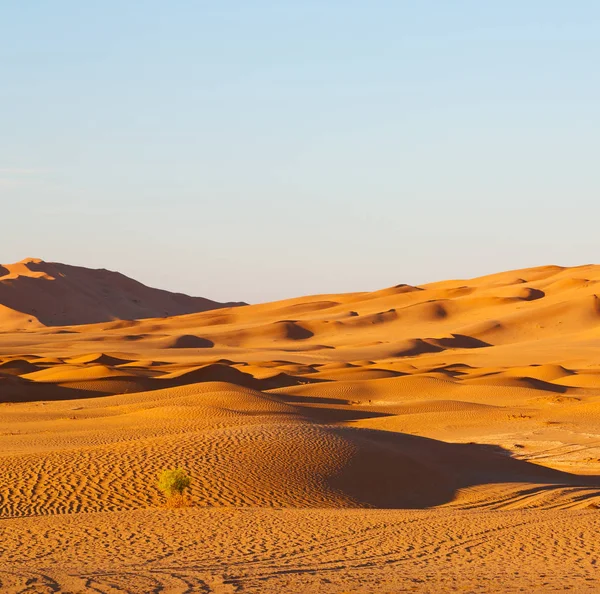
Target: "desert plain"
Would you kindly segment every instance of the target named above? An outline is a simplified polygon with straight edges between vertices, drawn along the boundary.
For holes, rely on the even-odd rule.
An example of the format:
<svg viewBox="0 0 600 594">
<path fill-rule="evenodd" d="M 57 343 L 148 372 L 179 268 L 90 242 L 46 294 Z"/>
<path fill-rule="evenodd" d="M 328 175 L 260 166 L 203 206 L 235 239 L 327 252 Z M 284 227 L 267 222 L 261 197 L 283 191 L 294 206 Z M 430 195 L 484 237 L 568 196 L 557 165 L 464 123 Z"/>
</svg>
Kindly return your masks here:
<svg viewBox="0 0 600 594">
<path fill-rule="evenodd" d="M 27 259 L 0 269 L 0 592 L 250 592 L 599 592 L 600 512 L 600 266 L 549 266 L 415 286 L 400 284 L 377 291 L 303 297 L 264 304 L 221 303 L 150 289 L 118 274 Z M 187 506 L 168 508 L 155 482 L 161 469 L 183 467 L 192 479 Z"/>
</svg>

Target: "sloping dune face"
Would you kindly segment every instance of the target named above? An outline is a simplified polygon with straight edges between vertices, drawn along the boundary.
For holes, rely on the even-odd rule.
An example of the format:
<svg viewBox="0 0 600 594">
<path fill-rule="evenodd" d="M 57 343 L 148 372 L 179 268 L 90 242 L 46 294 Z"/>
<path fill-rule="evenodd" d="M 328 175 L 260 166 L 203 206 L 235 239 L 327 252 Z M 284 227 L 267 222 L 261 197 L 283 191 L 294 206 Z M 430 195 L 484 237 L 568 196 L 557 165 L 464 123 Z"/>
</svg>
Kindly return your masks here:
<svg viewBox="0 0 600 594">
<path fill-rule="evenodd" d="M 151 483 L 158 469 L 182 463 L 194 474 L 193 500 L 213 505 L 320 507 L 428 507 L 440 505 L 588 505 L 596 496 L 596 473 L 600 474 L 599 422 L 594 411 L 600 410 L 600 365 L 594 356 L 600 343 L 600 267 L 571 268 L 547 267 L 499 274 L 468 281 L 448 281 L 417 287 L 402 284 L 376 292 L 312 297 L 163 318 L 53 328 L 51 333 L 41 325 L 0 335 L 0 385 L 3 473 L 0 511 L 7 516 L 136 508 L 157 505 L 161 499 Z M 80 302 L 79 282 L 95 279 L 88 291 L 102 294 L 106 286 L 138 286 L 132 281 L 105 271 L 90 271 L 30 260 L 3 268 L 2 291 L 24 291 L 33 301 L 38 295 L 20 283 L 45 283 L 48 287 L 75 286 L 63 310 L 70 321 L 88 302 Z M 74 479 L 53 490 L 71 471 Z"/>
<path fill-rule="evenodd" d="M 74 325 L 74 313 L 89 306 L 74 296 L 65 311 L 66 327 L 47 309 L 23 323 L 33 313 L 21 304 L 20 314 L 6 298 L 0 344 L 0 515 L 7 522 L 29 522 L 26 517 L 86 515 L 89 534 L 110 534 L 110 518 L 148 517 L 159 523 L 164 502 L 155 484 L 159 470 L 181 466 L 191 475 L 190 506 L 227 510 L 245 508 L 248 526 L 265 525 L 274 536 L 291 516 L 265 520 L 255 508 L 305 509 L 306 517 L 328 531 L 352 517 L 352 528 L 366 541 L 381 528 L 378 552 L 389 550 L 381 559 L 369 548 L 360 567 L 386 563 L 398 545 L 385 540 L 383 527 L 395 525 L 394 538 L 411 538 L 402 526 L 453 519 L 462 537 L 479 542 L 484 536 L 460 531 L 497 510 L 552 509 L 550 520 L 566 526 L 565 510 L 600 507 L 600 266 L 565 268 L 550 266 L 458 281 L 447 281 L 416 287 L 402 284 L 376 292 L 317 296 L 175 316 L 119 320 L 120 300 L 103 323 Z M 39 262 L 28 261 L 0 270 L 0 295 L 22 290 L 22 301 L 36 301 L 26 282 L 61 287 L 60 270 L 71 283 L 75 272 Z M 430 509 L 431 516 L 357 514 L 351 508 Z M 173 574 L 162 582 L 154 568 L 133 591 L 170 586 Z M 263 567 L 249 587 L 266 590 L 267 570 Z M 260 543 L 261 535 L 236 519 L 235 528 Z M 15 583 L 14 573 L 0 565 L 0 586 Z M 533 527 L 516 514 L 511 534 Z M 5 523 L 6 539 L 19 539 L 18 524 Z M 68 524 L 51 523 L 41 525 L 40 531 L 67 531 Z M 314 591 L 342 591 L 347 584 L 333 581 L 330 590 L 321 582 Z M 76 587 L 57 574 L 54 589 Z M 590 510 L 572 517 L 588 526 Z M 493 531 L 502 530 L 491 514 L 485 521 Z M 399 585 L 373 575 L 395 592 Z M 210 541 L 209 527 L 197 528 Z M 188 517 L 197 518 L 214 518 L 209 512 Z M 283 546 L 281 557 L 296 556 Z M 296 592 L 303 583 L 285 583 Z"/>
<path fill-rule="evenodd" d="M 8 329 L 28 329 L 42 325 L 55 326 L 95 323 L 118 319 L 137 319 L 178 315 L 237 305 L 238 303 L 219 303 L 206 299 L 150 288 L 121 274 L 103 269 L 97 270 L 28 258 L 15 264 L 0 265 L 0 331 Z"/>
</svg>

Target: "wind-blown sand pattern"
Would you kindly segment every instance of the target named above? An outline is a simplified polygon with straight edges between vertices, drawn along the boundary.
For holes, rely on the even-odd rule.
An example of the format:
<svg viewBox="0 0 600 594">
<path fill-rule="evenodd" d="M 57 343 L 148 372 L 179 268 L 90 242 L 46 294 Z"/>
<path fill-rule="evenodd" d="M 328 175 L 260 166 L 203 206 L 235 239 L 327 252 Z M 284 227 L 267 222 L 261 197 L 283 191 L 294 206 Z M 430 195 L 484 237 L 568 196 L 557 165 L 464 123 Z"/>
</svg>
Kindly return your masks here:
<svg viewBox="0 0 600 594">
<path fill-rule="evenodd" d="M 597 569 L 600 490 L 600 266 L 565 268 L 549 266 L 460 281 L 448 281 L 415 287 L 401 285 L 375 292 L 306 297 L 259 305 L 227 307 L 199 313 L 132 320 L 102 305 L 104 321 L 90 324 L 82 313 L 68 307 L 57 317 L 46 312 L 30 322 L 32 310 L 43 311 L 44 292 L 27 292 L 27 308 L 0 298 L 0 591 L 47 592 L 306 592 L 575 591 L 600 591 Z M 192 477 L 189 509 L 166 509 L 155 484 L 160 469 L 182 465 Z M 33 272 L 48 276 L 44 263 L 30 261 L 0 268 L 0 286 Z"/>
</svg>

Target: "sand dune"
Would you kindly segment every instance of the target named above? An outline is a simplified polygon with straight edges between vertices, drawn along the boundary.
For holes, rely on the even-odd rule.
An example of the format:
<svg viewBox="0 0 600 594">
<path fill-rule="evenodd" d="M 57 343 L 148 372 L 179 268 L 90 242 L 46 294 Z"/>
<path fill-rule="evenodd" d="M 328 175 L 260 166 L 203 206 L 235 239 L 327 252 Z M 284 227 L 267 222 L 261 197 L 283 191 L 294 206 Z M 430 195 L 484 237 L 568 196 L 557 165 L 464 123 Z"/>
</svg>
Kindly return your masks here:
<svg viewBox="0 0 600 594">
<path fill-rule="evenodd" d="M 570 584 L 576 592 L 600 588 L 594 573 L 596 507 L 600 506 L 600 266 L 565 268 L 550 266 L 414 287 L 402 284 L 375 292 L 311 296 L 270 303 L 191 313 L 188 299 L 171 298 L 188 313 L 167 317 L 161 300 L 124 307 L 121 297 L 107 298 L 92 307 L 82 291 L 86 282 L 94 294 L 107 282 L 113 295 L 129 295 L 138 284 L 111 273 L 29 261 L 0 268 L 0 454 L 3 470 L 0 481 L 1 589 L 19 592 L 32 583 L 41 591 L 84 589 L 142 592 L 160 588 L 202 588 L 207 591 L 388 591 L 471 590 L 488 575 L 491 591 L 509 591 L 516 571 L 515 591 L 534 591 L 542 572 L 551 592 Z M 180 464 L 192 475 L 189 510 L 167 510 L 155 485 L 156 472 Z M 172 535 L 175 525 L 184 539 L 201 536 L 179 550 Z M 48 553 L 50 531 L 56 531 L 58 544 Z M 6 295 L 19 295 L 20 311 Z M 549 564 L 564 563 L 560 572 Z M 102 535 L 102 549 L 93 535 Z"/>
<path fill-rule="evenodd" d="M 27 258 L 19 263 L 0 266 L 0 328 L 28 328 L 42 325 L 49 326 L 72 325 L 101 322 L 116 319 L 133 319 L 169 316 L 208 310 L 240 304 L 236 303 L 224 304 L 205 299 L 150 288 L 121 274 L 103 269 L 96 270 L 56 263 L 50 263 L 34 258 Z"/>
</svg>

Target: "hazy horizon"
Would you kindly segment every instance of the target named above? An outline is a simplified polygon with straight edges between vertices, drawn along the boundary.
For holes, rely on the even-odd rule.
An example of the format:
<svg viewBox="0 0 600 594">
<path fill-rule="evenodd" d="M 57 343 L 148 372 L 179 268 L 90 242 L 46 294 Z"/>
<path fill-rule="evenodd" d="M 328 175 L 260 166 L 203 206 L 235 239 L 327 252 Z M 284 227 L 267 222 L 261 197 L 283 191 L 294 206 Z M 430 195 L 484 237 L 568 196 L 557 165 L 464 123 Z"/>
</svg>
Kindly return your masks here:
<svg viewBox="0 0 600 594">
<path fill-rule="evenodd" d="M 376 291 L 398 285 L 405 284 L 417 286 L 424 285 L 441 281 L 459 281 L 472 279 L 520 269 L 511 269 L 493 270 L 470 276 L 450 276 L 446 277 L 432 278 L 419 283 L 415 282 L 401 281 L 384 285 L 369 287 L 361 289 L 350 289 L 336 292 L 340 294 L 348 293 Z M 175 293 L 183 293 L 195 297 L 202 297 L 220 301 L 211 295 L 201 294 L 187 293 L 172 287 L 155 285 L 115 268 L 108 268 L 105 266 L 100 266 L 96 268 L 108 269 L 110 271 L 124 274 L 130 278 L 152 288 L 165 290 Z M 299 293 L 291 295 L 284 295 L 280 297 L 272 299 L 267 299 L 260 301 L 253 301 L 242 299 L 230 299 L 222 298 L 221 301 L 245 301 L 249 304 L 254 304 L 274 302 L 282 300 L 304 297 L 315 295 L 315 296 L 336 293 L 334 292 L 322 292 L 304 293 Z M 28 256 L 12 262 L 2 262 L 0 265 L 5 265 L 14 264 L 31 259 L 40 260 L 49 264 L 64 264 L 88 268 L 92 268 L 84 263 L 64 262 L 60 262 L 34 256 Z M 565 266 L 551 262 L 543 264 L 535 265 L 526 268 L 557 266 L 564 268 L 575 268 L 596 265 L 596 263 L 584 263 Z"/>
<path fill-rule="evenodd" d="M 450 278 L 467 278 L 504 270 L 551 264 L 570 266 L 600 261 L 596 227 L 600 174 L 596 163 L 600 84 L 595 73 L 600 56 L 600 6 L 587 0 L 572 7 L 561 2 L 452 3 L 316 2 L 300 3 L 234 2 L 222 5 L 146 2 L 142 9 L 109 0 L 100 8 L 68 1 L 4 6 L 0 23 L 2 62 L 0 182 L 3 227 L 0 260 L 7 264 L 29 257 L 121 272 L 151 286 L 215 299 L 259 302 L 310 294 L 373 290 L 400 283 L 420 284 Z"/>
</svg>

